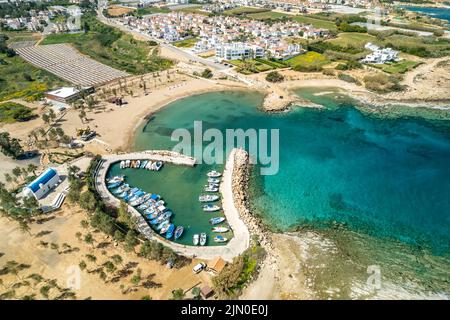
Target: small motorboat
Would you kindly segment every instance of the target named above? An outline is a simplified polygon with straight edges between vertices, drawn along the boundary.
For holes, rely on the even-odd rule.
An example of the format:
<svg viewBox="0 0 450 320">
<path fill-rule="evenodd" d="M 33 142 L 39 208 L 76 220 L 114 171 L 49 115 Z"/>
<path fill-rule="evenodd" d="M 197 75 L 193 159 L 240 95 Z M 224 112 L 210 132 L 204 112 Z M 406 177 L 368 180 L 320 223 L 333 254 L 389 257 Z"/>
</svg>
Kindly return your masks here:
<svg viewBox="0 0 450 320">
<path fill-rule="evenodd" d="M 126 168 L 125 167 L 125 162 L 123 159 L 120 163 L 120 169 Z"/>
<path fill-rule="evenodd" d="M 157 172 L 158 171 L 162 168 L 163 164 L 163 162 L 159 161 L 157 161 L 154 166 L 154 168 Z"/>
<path fill-rule="evenodd" d="M 184 227 L 182 226 L 178 226 L 175 230 L 175 239 L 176 239 L 180 238 L 183 233 L 184 229 Z"/>
<path fill-rule="evenodd" d="M 208 221 L 213 225 L 214 225 L 222 223 L 224 220 L 225 222 L 225 217 L 215 217 L 213 218 L 212 218 Z"/>
<path fill-rule="evenodd" d="M 125 168 L 129 168 L 131 164 L 131 161 L 130 160 L 126 160 L 125 163 L 124 169 Z"/>
<path fill-rule="evenodd" d="M 205 233 L 201 233 L 200 238 L 200 245 L 203 246 L 206 244 L 207 240 L 207 234 Z"/>
<path fill-rule="evenodd" d="M 108 184 L 112 184 L 118 182 L 123 182 L 125 180 L 125 176 L 123 175 L 118 175 L 120 176 L 116 176 L 106 179 L 106 181 Z"/>
<path fill-rule="evenodd" d="M 213 227 L 212 230 L 212 232 L 219 233 L 224 233 L 229 231 L 229 228 L 225 227 Z"/>
<path fill-rule="evenodd" d="M 150 170 L 153 164 L 152 161 L 148 161 L 147 166 L 146 164 L 145 169 Z"/>
<path fill-rule="evenodd" d="M 156 230 L 162 230 L 162 228 L 167 228 L 169 224 L 170 224 L 168 220 L 165 220 L 162 222 L 158 225 L 157 224 Z"/>
<path fill-rule="evenodd" d="M 194 234 L 193 239 L 193 243 L 194 245 L 198 245 L 199 243 L 199 234 Z"/>
<path fill-rule="evenodd" d="M 205 192 L 218 192 L 218 187 L 210 186 L 206 186 L 204 189 Z"/>
<path fill-rule="evenodd" d="M 219 197 L 218 195 L 200 195 L 199 198 L 199 202 L 211 202 L 216 201 L 220 198 Z"/>
<path fill-rule="evenodd" d="M 108 189 L 113 189 L 118 187 L 123 183 L 120 181 L 116 181 L 118 182 L 111 183 L 110 182 L 107 186 Z"/>
<path fill-rule="evenodd" d="M 221 173 L 217 171 L 214 170 L 207 173 L 207 175 L 208 177 L 212 178 L 216 178 L 221 176 Z"/>
<path fill-rule="evenodd" d="M 228 241 L 228 239 L 227 238 L 220 235 L 218 235 L 214 237 L 214 241 L 218 243 L 223 243 Z"/>
<path fill-rule="evenodd" d="M 166 239 L 171 239 L 173 237 L 175 228 L 174 224 L 169 224 L 168 228 L 166 232 Z"/>
<path fill-rule="evenodd" d="M 219 188 L 219 184 L 211 183 L 204 185 L 205 189 L 206 187 L 215 188 Z"/>
<path fill-rule="evenodd" d="M 207 205 L 203 205 L 203 210 L 207 212 L 212 212 L 220 210 L 221 208 L 220 206 L 211 204 L 205 204 Z"/>
<path fill-rule="evenodd" d="M 221 178 L 208 178 L 207 181 L 208 183 L 212 183 L 219 184 L 221 180 L 219 179 Z"/>
<path fill-rule="evenodd" d="M 168 231 L 170 226 L 174 224 L 170 224 L 168 220 L 164 220 L 168 222 L 165 224 L 164 225 L 160 230 L 160 234 L 164 234 Z"/>
<path fill-rule="evenodd" d="M 116 189 L 113 193 L 116 194 L 120 194 L 126 191 L 130 190 L 130 188 L 128 184 L 123 184 L 123 185 Z"/>
<path fill-rule="evenodd" d="M 140 168 L 141 162 L 140 160 L 137 160 L 135 166 L 135 168 Z"/>
<path fill-rule="evenodd" d="M 142 161 L 142 162 L 140 166 L 140 169 L 144 169 L 146 166 L 148 162 L 149 161 L 146 160 Z"/>
</svg>

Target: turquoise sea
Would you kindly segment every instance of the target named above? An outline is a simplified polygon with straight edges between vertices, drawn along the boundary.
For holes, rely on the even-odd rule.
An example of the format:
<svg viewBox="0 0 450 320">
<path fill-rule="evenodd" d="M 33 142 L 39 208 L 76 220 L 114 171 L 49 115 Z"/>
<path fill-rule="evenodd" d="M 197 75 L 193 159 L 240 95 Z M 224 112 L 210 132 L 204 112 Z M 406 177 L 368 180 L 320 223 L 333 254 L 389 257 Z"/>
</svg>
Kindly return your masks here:
<svg viewBox="0 0 450 320">
<path fill-rule="evenodd" d="M 336 265 L 330 266 L 330 275 L 321 277 L 322 285 L 335 281 L 337 287 L 353 273 L 365 273 L 364 264 L 377 263 L 390 269 L 383 274 L 393 279 L 404 277 L 416 280 L 430 290 L 450 293 L 450 122 L 442 120 L 426 120 L 416 117 L 384 117 L 367 113 L 355 107 L 355 102 L 332 93 L 319 95 L 314 91 L 301 91 L 297 93 L 327 107 L 323 109 L 297 108 L 288 113 L 272 115 L 261 112 L 258 108 L 262 101 L 261 94 L 240 92 L 220 92 L 193 96 L 174 102 L 155 115 L 137 132 L 134 150 L 171 148 L 177 143 L 169 140 L 173 129 L 186 128 L 192 131 L 194 121 L 202 120 L 204 129 L 216 128 L 222 131 L 235 128 L 280 129 L 280 169 L 276 175 L 262 176 L 255 169 L 252 181 L 252 205 L 270 226 L 277 230 L 312 229 L 334 239 L 346 253 L 336 258 Z M 133 182 L 163 195 L 175 213 L 176 223 L 188 225 L 192 229 L 186 236 L 185 243 L 190 243 L 193 233 L 208 229 L 208 214 L 202 212 L 197 200 L 205 180 L 205 173 L 212 168 L 221 169 L 221 165 L 213 166 L 201 165 L 194 169 L 167 166 L 160 172 L 146 175 L 134 174 Z M 318 282 L 317 289 L 327 289 Z"/>
<path fill-rule="evenodd" d="M 403 6 L 403 8 L 410 11 L 417 12 L 428 15 L 433 18 L 437 18 L 449 21 L 450 23 L 450 8 L 439 8 L 433 7 L 413 6 Z M 446 5 L 450 5 L 450 3 L 445 3 Z"/>
</svg>

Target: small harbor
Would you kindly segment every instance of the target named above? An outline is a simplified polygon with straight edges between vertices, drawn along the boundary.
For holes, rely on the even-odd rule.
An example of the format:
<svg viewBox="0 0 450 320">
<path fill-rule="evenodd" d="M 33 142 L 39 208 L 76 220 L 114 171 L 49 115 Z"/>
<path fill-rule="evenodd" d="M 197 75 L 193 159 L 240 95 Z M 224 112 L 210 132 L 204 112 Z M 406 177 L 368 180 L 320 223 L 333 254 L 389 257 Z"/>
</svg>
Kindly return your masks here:
<svg viewBox="0 0 450 320">
<path fill-rule="evenodd" d="M 227 175 L 222 175 L 223 168 L 213 168 L 205 165 L 195 165 L 195 159 L 171 153 L 169 157 L 163 158 L 147 152 L 137 152 L 129 154 L 106 156 L 105 161 L 99 170 L 96 181 L 100 183 L 103 175 L 103 186 L 99 190 L 101 194 L 106 193 L 104 200 L 109 201 L 116 206 L 120 205 L 120 201 L 124 201 L 128 204 L 131 214 L 139 218 L 138 227 L 139 231 L 150 239 L 155 239 L 162 242 L 178 252 L 190 256 L 209 258 L 221 255 L 225 260 L 230 260 L 248 247 L 249 238 L 248 231 L 243 224 L 238 226 L 238 236 L 235 231 L 235 225 L 240 216 L 230 220 L 223 210 L 227 208 L 222 202 Z M 230 214 L 239 214 L 231 209 Z M 231 196 L 231 176 L 229 184 Z"/>
</svg>

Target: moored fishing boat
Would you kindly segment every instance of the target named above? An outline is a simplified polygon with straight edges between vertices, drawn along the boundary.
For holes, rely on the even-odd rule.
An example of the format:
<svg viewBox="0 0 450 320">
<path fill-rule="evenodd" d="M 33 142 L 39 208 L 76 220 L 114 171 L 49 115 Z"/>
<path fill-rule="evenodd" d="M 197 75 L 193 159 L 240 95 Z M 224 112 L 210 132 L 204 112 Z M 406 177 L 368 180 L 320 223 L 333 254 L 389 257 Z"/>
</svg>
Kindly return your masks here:
<svg viewBox="0 0 450 320">
<path fill-rule="evenodd" d="M 106 179 L 106 181 L 108 184 L 112 184 L 118 182 L 123 182 L 125 180 L 125 176 L 123 175 L 117 175 L 119 176 L 114 176 L 110 178 Z"/>
<path fill-rule="evenodd" d="M 206 244 L 207 240 L 207 234 L 205 233 L 201 233 L 200 238 L 200 245 L 203 246 Z"/>
<path fill-rule="evenodd" d="M 219 184 L 221 180 L 219 179 L 221 178 L 208 178 L 207 181 L 209 183 L 214 183 Z"/>
<path fill-rule="evenodd" d="M 148 162 L 147 160 L 143 160 L 141 164 L 140 169 L 144 169 L 146 166 Z"/>
<path fill-rule="evenodd" d="M 218 195 L 200 195 L 199 197 L 199 201 L 202 202 L 211 202 L 216 201 L 220 198 L 219 197 Z"/>
<path fill-rule="evenodd" d="M 137 160 L 135 166 L 135 168 L 140 168 L 141 162 L 140 160 Z"/>
<path fill-rule="evenodd" d="M 204 189 L 205 192 L 218 192 L 218 187 L 210 186 L 206 186 Z"/>
<path fill-rule="evenodd" d="M 125 163 L 124 169 L 125 168 L 129 168 L 131 163 L 131 161 L 130 160 L 126 160 Z"/>
<path fill-rule="evenodd" d="M 193 243 L 194 245 L 198 245 L 199 243 L 199 234 L 194 234 L 193 239 Z"/>
<path fill-rule="evenodd" d="M 173 237 L 175 228 L 174 224 L 170 224 L 168 227 L 167 231 L 166 232 L 166 239 L 171 239 Z"/>
<path fill-rule="evenodd" d="M 120 161 L 120 166 L 119 164 L 120 169 L 126 168 L 125 167 L 125 162 L 126 164 L 125 160 L 121 160 L 123 161 Z"/>
<path fill-rule="evenodd" d="M 160 224 L 157 225 L 156 230 L 160 230 L 165 227 L 169 224 L 169 221 L 167 220 L 162 221 Z"/>
<path fill-rule="evenodd" d="M 116 181 L 118 182 L 111 183 L 110 182 L 107 186 L 108 189 L 113 189 L 118 187 L 123 183 L 120 181 Z"/>
<path fill-rule="evenodd" d="M 229 228 L 225 227 L 213 227 L 212 230 L 212 232 L 220 233 L 224 233 L 229 231 Z"/>
<path fill-rule="evenodd" d="M 128 184 L 124 184 L 122 185 L 112 192 L 115 194 L 120 194 L 126 191 L 130 190 L 130 188 Z"/>
<path fill-rule="evenodd" d="M 225 218 L 223 217 L 216 217 L 212 218 L 208 221 L 213 225 L 214 225 L 222 223 L 224 220 L 225 222 Z"/>
<path fill-rule="evenodd" d="M 163 164 L 163 163 L 162 161 L 158 161 L 156 162 L 154 167 L 156 171 L 158 171 L 162 168 Z"/>
<path fill-rule="evenodd" d="M 170 224 L 168 220 L 165 221 L 167 221 L 167 225 L 166 223 L 160 230 L 160 233 L 161 235 L 164 234 L 169 230 L 170 226 L 173 226 L 173 224 Z"/>
<path fill-rule="evenodd" d="M 218 235 L 214 237 L 214 241 L 218 243 L 223 243 L 228 241 L 228 239 L 227 238 L 220 235 Z"/>
<path fill-rule="evenodd" d="M 207 205 L 203 205 L 203 210 L 207 212 L 211 212 L 220 210 L 221 208 L 220 206 L 211 204 L 205 204 Z"/>
<path fill-rule="evenodd" d="M 212 178 L 216 178 L 221 176 L 221 173 L 217 171 L 213 170 L 207 173 L 208 178 L 209 177 Z"/>
<path fill-rule="evenodd" d="M 175 230 L 175 239 L 176 239 L 180 238 L 183 233 L 184 229 L 184 227 L 182 226 L 178 226 Z"/>
</svg>

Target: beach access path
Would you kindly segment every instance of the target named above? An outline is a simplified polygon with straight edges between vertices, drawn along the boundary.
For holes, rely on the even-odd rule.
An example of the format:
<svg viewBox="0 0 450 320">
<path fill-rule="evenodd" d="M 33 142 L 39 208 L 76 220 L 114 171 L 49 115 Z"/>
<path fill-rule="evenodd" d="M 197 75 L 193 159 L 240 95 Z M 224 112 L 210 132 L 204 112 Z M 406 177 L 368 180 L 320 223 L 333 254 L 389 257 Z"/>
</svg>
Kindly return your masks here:
<svg viewBox="0 0 450 320">
<path fill-rule="evenodd" d="M 232 229 L 234 234 L 233 238 L 225 245 L 213 246 L 192 246 L 182 245 L 165 239 L 152 230 L 141 214 L 134 207 L 128 206 L 130 214 L 137 220 L 136 229 L 149 240 L 155 240 L 169 247 L 177 253 L 188 257 L 192 257 L 209 260 L 219 256 L 227 261 L 231 261 L 249 247 L 250 237 L 249 230 L 240 218 L 239 213 L 234 203 L 232 188 L 232 177 L 235 158 L 234 159 L 235 151 L 233 149 L 227 161 L 220 190 L 222 194 L 224 213 L 228 223 Z M 161 161 L 178 165 L 194 166 L 197 161 L 193 158 L 175 152 L 163 150 L 149 150 L 147 151 L 110 155 L 103 156 L 95 171 L 95 184 L 97 191 L 105 203 L 116 207 L 120 207 L 120 200 L 113 196 L 106 187 L 106 175 L 109 167 L 114 163 L 124 160 L 144 160 Z"/>
</svg>

